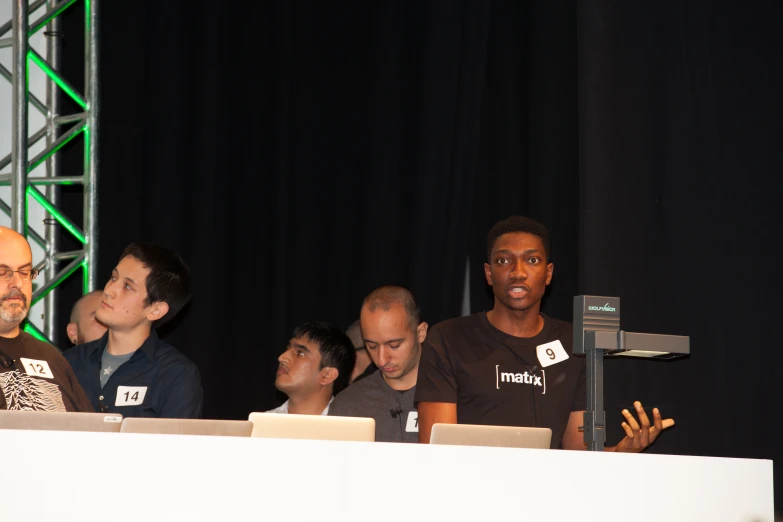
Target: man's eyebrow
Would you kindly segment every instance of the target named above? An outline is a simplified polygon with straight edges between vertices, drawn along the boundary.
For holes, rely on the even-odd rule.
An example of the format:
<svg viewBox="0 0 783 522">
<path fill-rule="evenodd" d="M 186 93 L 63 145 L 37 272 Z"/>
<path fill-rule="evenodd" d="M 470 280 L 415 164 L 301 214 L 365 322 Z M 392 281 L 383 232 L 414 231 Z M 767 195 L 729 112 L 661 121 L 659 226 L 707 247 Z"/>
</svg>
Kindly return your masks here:
<svg viewBox="0 0 783 522">
<path fill-rule="evenodd" d="M 27 268 L 28 267 L 32 267 L 32 263 L 31 262 L 29 263 L 24 263 L 26 264 L 20 266 L 19 269 Z M 0 268 L 12 269 L 12 267 L 6 264 L 2 263 L 0 263 Z"/>
<path fill-rule="evenodd" d="M 535 248 L 530 248 L 532 249 L 527 249 L 521 252 L 524 254 L 541 253 L 543 252 L 539 249 Z M 493 252 L 493 255 L 500 254 L 513 254 L 513 251 L 512 251 L 508 249 L 501 249 Z"/>
<path fill-rule="evenodd" d="M 365 339 L 365 342 L 375 344 L 388 344 L 397 342 L 401 342 L 405 340 L 404 336 L 403 338 L 393 339 L 387 340 L 382 343 L 377 342 L 370 339 Z"/>
<path fill-rule="evenodd" d="M 134 286 L 139 286 L 133 279 L 127 276 L 122 276 L 122 279 Z M 112 276 L 117 278 L 118 280 L 121 276 L 116 267 L 112 270 Z"/>
<path fill-rule="evenodd" d="M 292 343 L 288 346 L 294 347 L 301 350 L 305 351 L 309 353 L 310 351 L 306 346 L 301 344 L 296 343 Z"/>
</svg>

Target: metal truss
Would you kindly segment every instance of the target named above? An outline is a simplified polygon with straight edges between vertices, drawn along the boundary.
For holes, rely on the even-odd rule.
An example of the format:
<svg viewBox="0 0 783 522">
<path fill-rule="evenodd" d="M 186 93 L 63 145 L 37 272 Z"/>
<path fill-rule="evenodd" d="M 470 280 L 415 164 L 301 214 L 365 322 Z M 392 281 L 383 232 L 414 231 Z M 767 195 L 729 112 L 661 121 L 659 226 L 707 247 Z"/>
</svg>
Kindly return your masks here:
<svg viewBox="0 0 783 522">
<path fill-rule="evenodd" d="M 0 209 L 10 215 L 13 228 L 46 251 L 45 257 L 36 267 L 44 277 L 43 284 L 34 291 L 30 307 L 44 299 L 44 327 L 42 332 L 28 321 L 25 330 L 39 338 L 51 342 L 57 338 L 57 288 L 62 282 L 81 269 L 83 273 L 83 293 L 95 289 L 97 260 L 97 214 L 98 138 L 99 134 L 98 33 L 97 15 L 99 0 L 13 0 L 13 19 L 0 26 L 0 48 L 13 47 L 12 72 L 0 65 L 0 75 L 13 83 L 12 146 L 10 155 L 0 159 L 0 170 L 11 164 L 12 174 L 0 175 L 0 185 L 11 186 L 12 203 L 0 200 Z M 80 93 L 61 75 L 61 14 L 79 2 L 83 4 L 85 40 L 85 93 Z M 57 226 L 46 226 L 44 236 L 27 227 L 29 197 L 41 205 L 48 216 L 47 224 L 58 224 L 70 233 L 83 248 L 73 251 L 60 251 Z M 81 185 L 83 189 L 83 224 L 79 226 L 59 209 L 60 189 L 64 185 Z M 59 150 L 81 134 L 84 148 L 82 174 L 77 176 L 62 176 Z M 28 78 L 31 63 L 40 68 L 47 76 L 46 100 L 40 100 L 29 91 Z M 28 110 L 30 106 L 45 116 L 46 124 L 31 135 L 28 130 Z M 60 89 L 82 109 L 75 114 L 62 114 L 57 94 Z M 31 47 L 29 39 L 41 29 L 47 37 L 46 58 Z M 41 140 L 45 140 L 46 148 L 32 158 L 28 157 L 29 148 Z M 44 176 L 28 176 L 41 163 L 46 163 Z M 28 15 L 45 6 L 45 13 L 31 23 Z"/>
</svg>

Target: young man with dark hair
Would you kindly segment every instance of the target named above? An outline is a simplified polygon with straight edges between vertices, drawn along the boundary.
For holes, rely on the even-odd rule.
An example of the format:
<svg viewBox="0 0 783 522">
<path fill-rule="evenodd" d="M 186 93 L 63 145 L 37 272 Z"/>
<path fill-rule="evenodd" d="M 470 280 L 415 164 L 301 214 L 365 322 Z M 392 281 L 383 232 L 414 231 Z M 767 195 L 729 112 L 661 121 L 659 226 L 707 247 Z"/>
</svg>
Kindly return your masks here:
<svg viewBox="0 0 783 522">
<path fill-rule="evenodd" d="M 335 397 L 328 415 L 374 418 L 376 427 L 375 440 L 381 442 L 418 442 L 418 415 L 414 403 L 415 390 L 422 344 L 426 337 L 428 325 L 420 320 L 420 311 L 414 295 L 407 289 L 396 286 L 385 286 L 372 291 L 363 302 L 360 316 L 362 336 L 373 363 L 379 368 L 376 372 L 360 380 Z"/>
<path fill-rule="evenodd" d="M 195 364 L 177 350 L 157 337 L 156 328 L 173 318 L 190 300 L 190 272 L 182 259 L 169 249 L 150 243 L 131 243 L 124 251 L 103 291 L 103 297 L 96 313 L 96 319 L 108 327 L 108 331 L 101 339 L 69 349 L 65 354 L 91 401 L 96 411 L 118 413 L 126 417 L 197 418 L 202 416 L 203 401 L 200 374 Z"/>
<path fill-rule="evenodd" d="M 327 415 L 333 397 L 348 386 L 355 363 L 355 350 L 349 338 L 337 327 L 321 320 L 305 323 L 294 330 L 286 350 L 278 357 L 279 365 L 275 382 L 276 388 L 288 396 L 288 400 L 279 407 L 269 411 L 275 413 Z"/>
<path fill-rule="evenodd" d="M 71 367 L 54 346 L 37 339 L 22 330 L 19 326 L 27 316 L 31 305 L 33 282 L 39 273 L 33 267 L 31 249 L 26 239 L 16 231 L 0 226 L 0 410 L 20 410 L 62 412 L 92 412 L 93 408 L 78 381 Z"/>
<path fill-rule="evenodd" d="M 416 395 L 420 424 L 419 441 L 428 443 L 433 423 L 452 423 L 549 427 L 552 431 L 552 448 L 587 449 L 578 427 L 583 424 L 583 413 L 586 408 L 585 361 L 572 355 L 572 324 L 540 314 L 541 299 L 552 279 L 554 266 L 550 257 L 549 233 L 543 225 L 529 218 L 515 216 L 497 223 L 488 234 L 488 259 L 484 267 L 485 276 L 494 293 L 494 307 L 490 311 L 448 320 L 433 327 L 424 345 Z M 627 422 L 622 423 L 626 436 L 617 446 L 604 448 L 608 451 L 638 452 L 651 444 L 664 429 L 674 424 L 672 419 L 663 420 L 656 407 L 652 426 L 641 404 L 635 402 L 639 423 L 627 409 L 622 412 Z"/>
</svg>

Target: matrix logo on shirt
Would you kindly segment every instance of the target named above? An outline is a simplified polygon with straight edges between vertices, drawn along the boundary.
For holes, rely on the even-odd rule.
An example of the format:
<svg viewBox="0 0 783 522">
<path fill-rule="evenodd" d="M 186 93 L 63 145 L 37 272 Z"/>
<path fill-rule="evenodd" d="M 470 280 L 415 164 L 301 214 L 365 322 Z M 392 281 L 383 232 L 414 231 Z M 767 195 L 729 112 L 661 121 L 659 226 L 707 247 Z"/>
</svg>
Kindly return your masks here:
<svg viewBox="0 0 783 522">
<path fill-rule="evenodd" d="M 540 376 L 530 372 L 526 371 L 523 373 L 501 372 L 498 365 L 496 365 L 496 389 L 500 389 L 500 383 L 526 384 L 543 388 L 542 394 L 546 394 L 546 387 L 545 372 L 542 368 Z"/>
</svg>

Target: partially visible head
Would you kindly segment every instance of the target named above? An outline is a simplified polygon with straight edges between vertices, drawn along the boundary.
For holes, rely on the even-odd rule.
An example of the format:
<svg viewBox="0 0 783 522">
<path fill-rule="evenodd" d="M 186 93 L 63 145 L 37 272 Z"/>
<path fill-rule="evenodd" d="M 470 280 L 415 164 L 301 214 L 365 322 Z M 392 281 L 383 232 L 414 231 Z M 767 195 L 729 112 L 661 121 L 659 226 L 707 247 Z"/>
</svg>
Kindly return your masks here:
<svg viewBox="0 0 783 522">
<path fill-rule="evenodd" d="M 365 371 L 370 364 L 371 360 L 364 343 L 361 331 L 361 327 L 360 320 L 355 320 L 348 328 L 345 333 L 351 341 L 356 351 L 356 362 L 351 377 L 350 382 L 352 382 Z"/>
<path fill-rule="evenodd" d="M 38 274 L 33 270 L 31 249 L 26 239 L 14 230 L 4 227 L 0 227 L 0 334 L 18 335 L 18 326 L 27 316 L 32 298 L 32 282 Z"/>
<path fill-rule="evenodd" d="M 361 328 L 360 320 L 357 319 L 347 328 L 345 332 L 348 337 L 351 341 L 353 345 L 356 349 L 364 348 L 364 344 L 362 335 Z"/>
<path fill-rule="evenodd" d="M 111 329 L 132 329 L 147 321 L 153 327 L 161 326 L 177 315 L 190 299 L 190 276 L 189 269 L 179 256 L 172 251 L 162 246 L 149 243 L 131 243 L 124 251 L 120 259 L 104 289 L 104 297 L 95 317 Z"/>
<path fill-rule="evenodd" d="M 554 267 L 550 260 L 550 242 L 548 230 L 540 223 L 527 217 L 513 216 L 494 224 L 487 237 L 488 261 L 484 266 L 485 276 L 488 284 L 492 287 L 495 300 L 495 307 L 501 306 L 510 310 L 523 311 L 539 304 L 547 287 L 551 281 Z"/>
<path fill-rule="evenodd" d="M 292 394 L 307 395 L 325 391 L 334 396 L 348 386 L 355 363 L 355 350 L 348 336 L 335 326 L 327 322 L 313 321 L 301 325 L 294 330 L 286 350 L 278 357 L 279 365 L 275 386 L 290 397 Z"/>
<path fill-rule="evenodd" d="M 77 345 L 84 344 L 101 338 L 107 330 L 106 326 L 96 320 L 96 312 L 101 303 L 103 292 L 102 290 L 96 290 L 81 297 L 74 305 L 71 310 L 70 321 L 66 328 L 68 337 L 72 344 Z"/>
<path fill-rule="evenodd" d="M 374 364 L 378 367 L 387 383 L 394 387 L 393 380 L 401 381 L 407 377 L 415 382 L 421 350 L 421 344 L 426 337 L 428 325 L 420 320 L 420 310 L 414 295 L 407 289 L 397 286 L 383 286 L 373 291 L 364 299 L 360 315 L 361 329 L 365 345 Z"/>
</svg>

